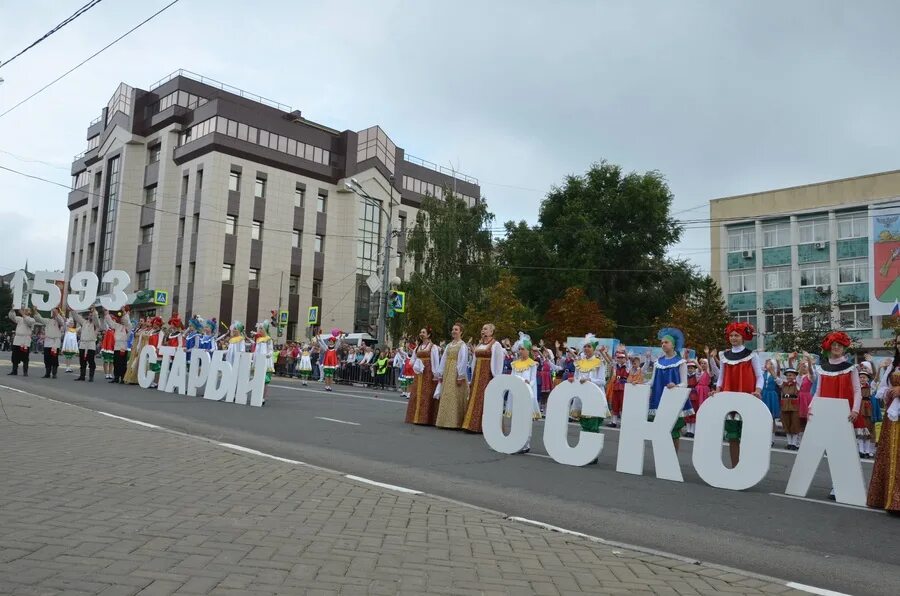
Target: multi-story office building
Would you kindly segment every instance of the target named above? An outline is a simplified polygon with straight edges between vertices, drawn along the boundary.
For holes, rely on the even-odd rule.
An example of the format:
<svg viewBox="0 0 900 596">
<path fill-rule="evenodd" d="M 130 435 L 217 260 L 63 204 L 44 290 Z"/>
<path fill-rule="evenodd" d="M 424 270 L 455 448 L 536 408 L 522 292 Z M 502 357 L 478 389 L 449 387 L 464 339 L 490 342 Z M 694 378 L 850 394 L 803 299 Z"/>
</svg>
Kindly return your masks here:
<svg viewBox="0 0 900 596">
<path fill-rule="evenodd" d="M 180 70 L 144 91 L 122 83 L 98 118 L 87 129 L 87 150 L 73 161 L 66 271 L 94 270 L 99 276 L 114 268 L 131 274 L 133 290 L 168 290 L 168 306 L 149 306 L 165 317 L 175 310 L 184 315 L 216 316 L 223 322 L 240 319 L 251 325 L 279 307 L 289 311 L 288 337 L 305 336 L 308 306 L 319 306 L 321 326 L 373 332 L 379 305 L 365 280 L 381 270 L 388 207 L 393 200 L 393 246 L 390 265 L 392 277 L 408 278 L 411 265 L 405 259 L 405 237 L 426 194 L 441 198 L 447 187 L 470 204 L 481 199 L 477 180 L 408 155 L 377 126 L 355 131 L 338 131 L 304 118 L 298 110 Z M 384 210 L 349 191 L 347 183 L 352 176 Z"/>
<path fill-rule="evenodd" d="M 754 347 L 765 349 L 766 334 L 787 327 L 812 323 L 808 306 L 829 296 L 833 304 L 832 316 L 866 348 L 882 347 L 889 331 L 882 331 L 881 316 L 869 316 L 871 272 L 869 257 L 870 205 L 895 203 L 900 195 L 900 171 L 888 172 L 752 194 L 716 199 L 710 203 L 712 257 L 711 270 L 726 295 L 728 307 L 735 319 L 752 322 L 761 333 Z"/>
</svg>

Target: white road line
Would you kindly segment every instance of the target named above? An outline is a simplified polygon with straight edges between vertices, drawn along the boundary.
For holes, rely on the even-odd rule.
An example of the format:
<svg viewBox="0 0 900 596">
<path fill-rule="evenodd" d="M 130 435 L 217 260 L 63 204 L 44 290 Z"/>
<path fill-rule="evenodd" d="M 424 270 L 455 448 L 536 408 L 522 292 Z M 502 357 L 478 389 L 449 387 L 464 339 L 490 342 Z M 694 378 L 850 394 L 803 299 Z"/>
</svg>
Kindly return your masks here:
<svg viewBox="0 0 900 596">
<path fill-rule="evenodd" d="M 405 400 L 400 400 L 353 394 L 335 391 L 328 391 L 313 389 L 306 387 L 296 387 L 281 385 L 269 385 L 272 387 L 286 389 L 296 391 L 300 391 L 345 397 L 382 402 L 405 404 L 409 403 Z"/>
<path fill-rule="evenodd" d="M 423 494 L 421 491 L 379 482 L 353 475 L 343 475 L 347 479 L 379 487 L 403 493 L 417 495 Z"/>
<path fill-rule="evenodd" d="M 303 462 L 280 457 L 242 446 L 228 443 L 223 443 L 219 442 L 217 445 L 240 452 L 272 459 L 280 462 L 298 465 L 308 465 Z"/>
<path fill-rule="evenodd" d="M 835 591 L 815 587 L 793 582 L 789 582 L 784 585 L 789 588 L 803 591 L 822 596 L 851 596 L 847 594 Z"/>
<path fill-rule="evenodd" d="M 96 411 L 100 414 L 112 418 L 128 422 L 134 424 L 153 429 L 162 429 L 162 427 L 148 423 L 115 415 L 113 414 L 101 411 Z"/>
<path fill-rule="evenodd" d="M 829 501 L 779 493 L 767 493 L 772 496 L 791 499 L 831 506 L 833 506 L 867 512 L 886 514 L 886 511 L 877 509 Z"/>
<path fill-rule="evenodd" d="M 534 453 L 530 452 L 523 455 L 528 455 L 528 456 L 544 458 L 548 459 L 552 459 L 552 457 L 548 455 L 538 453 Z"/>
<path fill-rule="evenodd" d="M 355 425 L 359 427 L 360 423 L 358 423 L 347 421 L 325 417 L 320 417 L 316 416 L 315 418 L 321 420 L 327 421 L 344 424 L 351 425 Z"/>
</svg>

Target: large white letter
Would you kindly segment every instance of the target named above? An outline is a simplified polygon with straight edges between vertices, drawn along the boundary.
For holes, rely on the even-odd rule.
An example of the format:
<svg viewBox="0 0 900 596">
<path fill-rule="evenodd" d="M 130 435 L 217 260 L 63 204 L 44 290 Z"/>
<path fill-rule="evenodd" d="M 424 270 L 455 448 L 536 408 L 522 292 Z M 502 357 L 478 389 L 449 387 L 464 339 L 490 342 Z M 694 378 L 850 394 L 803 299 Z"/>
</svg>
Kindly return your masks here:
<svg viewBox="0 0 900 596">
<path fill-rule="evenodd" d="M 523 380 L 511 375 L 502 375 L 491 380 L 485 391 L 482 421 L 484 437 L 490 448 L 502 453 L 511 454 L 519 452 L 527 445 L 531 437 L 532 425 L 531 389 Z M 504 406 L 504 396 L 507 392 L 511 405 L 512 416 L 509 435 L 504 434 L 502 426 Z"/>
<path fill-rule="evenodd" d="M 157 389 L 160 391 L 164 391 L 167 384 L 169 370 L 172 360 L 177 348 L 172 346 L 161 346 L 158 350 L 161 358 L 158 385 Z"/>
<path fill-rule="evenodd" d="M 222 350 L 218 350 L 212 355 L 210 369 L 203 397 L 210 400 L 219 401 L 227 398 L 228 394 L 233 393 L 235 382 L 234 370 L 230 363 L 225 360 L 226 351 Z"/>
<path fill-rule="evenodd" d="M 866 506 L 866 492 L 852 424 L 848 420 L 850 410 L 848 401 L 843 399 L 823 398 L 816 398 L 811 405 L 807 427 L 786 488 L 786 494 L 798 496 L 806 496 L 816 471 L 823 456 L 827 454 L 827 462 L 835 492 L 836 502 L 860 506 Z"/>
<path fill-rule="evenodd" d="M 653 422 L 648 421 L 649 402 L 651 387 L 647 385 L 639 385 L 625 384 L 625 390 L 616 471 L 624 473 L 643 475 L 645 440 L 651 440 L 656 474 L 657 478 L 681 482 L 683 478 L 675 449 L 671 432 L 690 393 L 690 388 L 678 387 L 664 390 Z"/>
<path fill-rule="evenodd" d="M 239 387 L 243 384 L 247 385 L 250 376 L 251 366 L 253 361 L 254 353 L 243 352 L 238 355 L 238 360 L 234 368 L 234 377 L 232 386 L 225 400 L 227 402 L 243 405 L 247 405 L 247 393 L 250 387 L 244 387 L 242 393 L 238 391 Z"/>
<path fill-rule="evenodd" d="M 749 394 L 737 392 L 719 392 L 704 402 L 697 414 L 697 427 L 693 453 L 693 464 L 699 476 L 711 486 L 733 490 L 741 490 L 753 487 L 765 477 L 769 469 L 771 452 L 772 415 L 761 400 Z M 722 461 L 722 441 L 726 414 L 737 411 L 743 421 L 739 465 L 732 469 L 726 468 Z"/>
<path fill-rule="evenodd" d="M 168 374 L 165 391 L 171 393 L 176 393 L 176 388 L 181 395 L 186 395 L 186 375 L 187 371 L 186 358 L 186 352 L 180 349 L 176 349 Z"/>
<path fill-rule="evenodd" d="M 266 368 L 267 365 L 265 353 L 257 352 L 252 354 L 242 354 L 242 364 L 238 371 L 238 377 L 236 382 L 235 403 L 247 405 L 247 394 L 250 393 L 250 405 L 259 407 L 263 405 L 264 399 Z M 249 366 L 245 369 L 243 365 L 244 355 L 248 356 L 247 361 L 252 359 L 253 367 L 253 373 L 251 377 Z"/>
<path fill-rule="evenodd" d="M 547 401 L 543 440 L 547 453 L 558 463 L 575 466 L 584 466 L 594 461 L 602 451 L 604 443 L 604 434 L 579 431 L 578 443 L 573 447 L 568 444 L 568 425 L 571 402 L 576 398 L 580 398 L 582 405 L 582 415 L 593 417 L 606 416 L 608 411 L 605 397 L 595 383 L 577 383 L 561 382 L 550 394 Z"/>
<path fill-rule="evenodd" d="M 192 397 L 197 395 L 197 390 L 207 382 L 211 361 L 209 353 L 205 350 L 197 349 L 192 350 L 191 364 L 188 370 L 187 395 Z"/>
<path fill-rule="evenodd" d="M 138 368 L 138 378 L 139 386 L 145 389 L 150 387 L 153 382 L 155 377 L 155 373 L 149 369 L 149 365 L 157 363 L 157 358 L 156 349 L 151 345 L 145 345 L 142 349 L 139 355 Z"/>
</svg>

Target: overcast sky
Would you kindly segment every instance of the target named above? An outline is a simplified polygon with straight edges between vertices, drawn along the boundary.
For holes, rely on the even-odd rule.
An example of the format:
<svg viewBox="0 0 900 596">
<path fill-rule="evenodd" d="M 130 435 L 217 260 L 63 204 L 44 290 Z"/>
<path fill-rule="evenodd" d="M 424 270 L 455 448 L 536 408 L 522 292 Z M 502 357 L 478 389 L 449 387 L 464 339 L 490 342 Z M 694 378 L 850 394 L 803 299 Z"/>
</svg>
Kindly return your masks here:
<svg viewBox="0 0 900 596">
<path fill-rule="evenodd" d="M 142 89 L 181 67 L 301 109 L 305 117 L 337 129 L 359 130 L 378 123 L 408 153 L 476 176 L 499 224 L 508 219 L 536 220 L 539 202 L 551 186 L 603 158 L 634 171 L 660 170 L 670 182 L 678 218 L 707 219 L 708 199 L 900 168 L 900 35 L 900 2 L 821 1 L 542 1 L 266 1 L 184 0 L 0 121 L 0 165 L 70 184 L 71 157 L 84 150 L 86 125 L 98 116 L 120 81 Z M 104 0 L 95 8 L 0 71 L 0 113 L 165 5 L 170 0 Z M 67 220 L 67 190 L 0 171 L 0 274 L 22 266 L 27 257 L 31 268 L 63 268 Z M 0 61 L 9 58 L 84 4 L 86 0 L 0 0 Z M 709 270 L 709 227 L 693 223 L 673 252 Z"/>
</svg>

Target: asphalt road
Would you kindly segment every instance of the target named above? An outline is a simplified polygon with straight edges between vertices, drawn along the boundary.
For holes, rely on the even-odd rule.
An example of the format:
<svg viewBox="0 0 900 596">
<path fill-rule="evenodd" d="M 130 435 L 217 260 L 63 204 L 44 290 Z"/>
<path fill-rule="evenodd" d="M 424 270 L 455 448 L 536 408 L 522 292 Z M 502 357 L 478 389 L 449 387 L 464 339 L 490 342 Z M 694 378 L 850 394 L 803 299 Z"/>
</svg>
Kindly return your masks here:
<svg viewBox="0 0 900 596">
<path fill-rule="evenodd" d="M 0 384 L 91 408 L 434 494 L 614 540 L 851 594 L 895 594 L 900 581 L 900 521 L 880 512 L 836 505 L 826 500 L 830 484 L 825 463 L 821 465 L 807 501 L 782 496 L 795 455 L 774 449 L 768 477 L 752 490 L 737 492 L 710 488 L 696 475 L 690 462 L 692 441 L 683 439 L 680 454 L 684 483 L 655 479 L 651 451 L 647 451 L 644 477 L 615 473 L 618 431 L 606 429 L 605 446 L 598 464 L 579 469 L 558 464 L 547 457 L 541 441 L 542 423 L 536 422 L 530 455 L 506 456 L 491 450 L 480 435 L 403 424 L 406 402 L 396 393 L 344 387 L 327 394 L 318 383 L 304 389 L 298 382 L 274 379 L 265 408 L 253 408 L 177 396 L 136 387 L 106 384 L 101 377 L 93 384 L 72 382 L 73 375 L 61 375 L 58 380 L 41 379 L 42 368 L 29 378 L 1 376 Z M 862 464 L 867 477 L 872 464 Z"/>
</svg>

